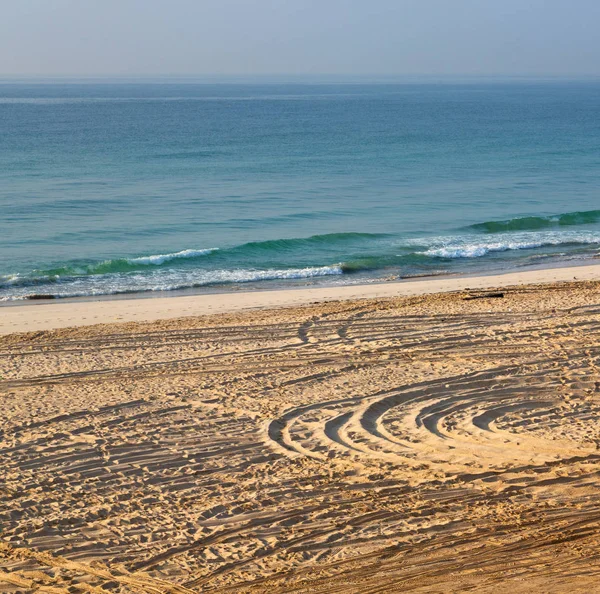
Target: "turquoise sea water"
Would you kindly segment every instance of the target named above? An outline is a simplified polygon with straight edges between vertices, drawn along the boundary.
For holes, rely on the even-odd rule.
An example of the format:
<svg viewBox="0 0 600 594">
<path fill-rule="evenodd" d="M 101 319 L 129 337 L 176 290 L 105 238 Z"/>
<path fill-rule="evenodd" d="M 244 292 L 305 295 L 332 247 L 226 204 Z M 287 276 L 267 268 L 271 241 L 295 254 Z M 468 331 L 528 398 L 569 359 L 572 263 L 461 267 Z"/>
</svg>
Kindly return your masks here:
<svg viewBox="0 0 600 594">
<path fill-rule="evenodd" d="M 323 283 L 357 283 L 372 279 L 456 272 L 477 272 L 592 258 L 600 248 L 600 82 L 553 82 L 422 84 L 44 84 L 0 83 L 0 301 L 11 301 L 33 295 L 76 296 L 186 289 L 207 290 Z"/>
</svg>

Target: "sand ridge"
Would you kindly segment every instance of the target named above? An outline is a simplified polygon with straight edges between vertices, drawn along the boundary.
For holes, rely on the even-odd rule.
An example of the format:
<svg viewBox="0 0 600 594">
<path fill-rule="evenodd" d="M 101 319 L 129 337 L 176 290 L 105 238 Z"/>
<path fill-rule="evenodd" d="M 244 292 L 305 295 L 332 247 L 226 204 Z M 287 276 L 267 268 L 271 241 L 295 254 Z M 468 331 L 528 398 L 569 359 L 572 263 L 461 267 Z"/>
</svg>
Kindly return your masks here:
<svg viewBox="0 0 600 594">
<path fill-rule="evenodd" d="M 600 283 L 577 283 L 504 288 L 504 298 L 464 301 L 465 293 L 325 303 L 311 306 L 142 323 L 113 324 L 0 337 L 2 417 L 0 423 L 0 592 L 463 592 L 597 591 L 599 582 L 600 376 Z"/>
</svg>

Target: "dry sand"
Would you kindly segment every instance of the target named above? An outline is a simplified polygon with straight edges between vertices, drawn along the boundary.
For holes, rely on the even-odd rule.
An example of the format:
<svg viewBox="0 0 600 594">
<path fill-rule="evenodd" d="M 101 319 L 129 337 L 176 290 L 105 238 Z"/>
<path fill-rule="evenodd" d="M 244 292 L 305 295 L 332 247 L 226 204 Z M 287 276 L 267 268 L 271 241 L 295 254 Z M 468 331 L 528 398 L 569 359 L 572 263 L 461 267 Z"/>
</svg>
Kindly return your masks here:
<svg viewBox="0 0 600 594">
<path fill-rule="evenodd" d="M 464 292 L 339 302 L 146 323 L 126 323 L 41 332 L 37 320 L 63 325 L 64 314 L 40 315 L 43 310 L 68 304 L 38 305 L 28 308 L 37 332 L 0 337 L 0 454 L 0 592 L 46 593 L 333 592 L 600 592 L 600 358 L 600 282 L 583 281 L 505 289 L 504 297 L 464 301 Z M 77 304 L 74 320 L 86 309 L 143 302 L 139 301 Z M 588 266 L 569 273 L 580 278 L 598 268 Z M 160 300 L 144 300 L 151 309 Z"/>
</svg>

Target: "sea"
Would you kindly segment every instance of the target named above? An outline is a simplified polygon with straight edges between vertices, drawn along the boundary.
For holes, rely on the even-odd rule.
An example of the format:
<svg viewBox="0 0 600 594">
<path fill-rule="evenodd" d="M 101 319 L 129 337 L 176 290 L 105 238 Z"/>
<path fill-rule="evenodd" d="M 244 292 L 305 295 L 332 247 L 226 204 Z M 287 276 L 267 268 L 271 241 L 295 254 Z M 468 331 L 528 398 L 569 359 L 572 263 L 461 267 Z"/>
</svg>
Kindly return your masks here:
<svg viewBox="0 0 600 594">
<path fill-rule="evenodd" d="M 518 80 L 335 82 L 259 82 L 139 81 L 0 81 L 0 301 L 7 305 L 24 299 L 173 294 L 397 281 L 436 275 L 475 274 L 591 262 L 600 252 L 600 82 L 593 80 Z"/>
</svg>

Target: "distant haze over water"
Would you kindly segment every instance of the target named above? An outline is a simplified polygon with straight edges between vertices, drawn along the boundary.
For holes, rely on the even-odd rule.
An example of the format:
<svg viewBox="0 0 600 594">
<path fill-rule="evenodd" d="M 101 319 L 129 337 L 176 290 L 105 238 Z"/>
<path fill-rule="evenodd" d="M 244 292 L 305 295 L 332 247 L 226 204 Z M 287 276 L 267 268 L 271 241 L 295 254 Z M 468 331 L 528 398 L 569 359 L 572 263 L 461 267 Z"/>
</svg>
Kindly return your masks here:
<svg viewBox="0 0 600 594">
<path fill-rule="evenodd" d="M 0 300 L 11 301 L 33 295 L 75 296 L 187 289 L 206 290 L 322 283 L 349 283 L 413 275 L 495 270 L 592 258 L 600 247 L 600 83 L 595 81 L 496 81 L 491 82 L 283 83 L 71 83 L 7 82 L 0 84 Z"/>
</svg>

